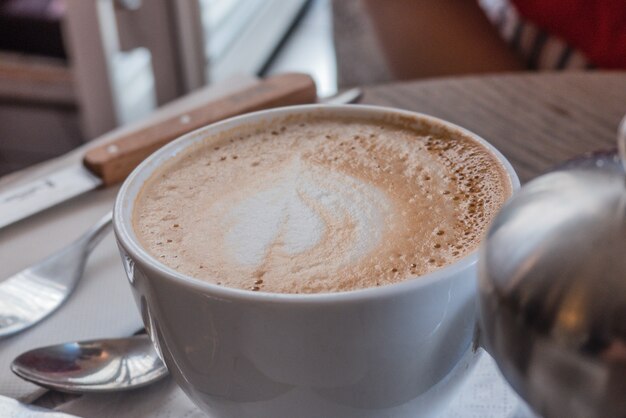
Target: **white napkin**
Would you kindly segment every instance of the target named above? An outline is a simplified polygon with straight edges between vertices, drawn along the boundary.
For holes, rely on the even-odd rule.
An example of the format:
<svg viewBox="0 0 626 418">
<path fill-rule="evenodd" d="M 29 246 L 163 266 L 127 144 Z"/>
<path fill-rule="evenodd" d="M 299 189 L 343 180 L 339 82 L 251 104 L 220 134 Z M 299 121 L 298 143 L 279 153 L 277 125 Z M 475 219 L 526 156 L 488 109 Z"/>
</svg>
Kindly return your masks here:
<svg viewBox="0 0 626 418">
<path fill-rule="evenodd" d="M 481 358 L 461 392 L 445 415 L 446 418 L 533 418 L 537 417 L 528 409 L 525 403 L 511 388 L 500 373 L 494 360 L 485 353 Z"/>
<path fill-rule="evenodd" d="M 31 329 L 15 336 L 0 340 L 0 394 L 28 402 L 42 393 L 41 389 L 14 376 L 9 369 L 10 362 L 23 351 L 41 346 L 69 341 L 130 335 L 142 327 L 141 321 L 130 291 L 112 234 L 97 247 L 89 259 L 84 275 L 70 299 L 54 314 Z M 4 279 L 70 243 L 112 208 L 118 187 L 93 191 L 21 222 L 0 230 L 0 281 Z M 158 111 L 146 120 L 118 129 L 117 132 L 129 130 L 166 117 L 175 111 L 180 111 L 201 100 L 217 97 L 253 84 L 254 78 L 241 76 L 232 79 L 225 83 L 201 90 Z M 0 179 L 0 190 L 5 190 L 29 179 L 79 161 L 87 146 L 60 158 Z M 95 141 L 106 142 L 110 135 L 106 135 Z"/>
<path fill-rule="evenodd" d="M 169 378 L 150 387 L 127 393 L 83 396 L 62 406 L 58 410 L 80 416 L 106 418 L 138 418 L 142 417 L 161 418 L 172 418 L 176 417 L 197 418 L 205 416 Z M 493 360 L 487 355 L 482 355 L 478 363 L 459 394 L 441 418 L 535 418 L 501 376 Z"/>
</svg>

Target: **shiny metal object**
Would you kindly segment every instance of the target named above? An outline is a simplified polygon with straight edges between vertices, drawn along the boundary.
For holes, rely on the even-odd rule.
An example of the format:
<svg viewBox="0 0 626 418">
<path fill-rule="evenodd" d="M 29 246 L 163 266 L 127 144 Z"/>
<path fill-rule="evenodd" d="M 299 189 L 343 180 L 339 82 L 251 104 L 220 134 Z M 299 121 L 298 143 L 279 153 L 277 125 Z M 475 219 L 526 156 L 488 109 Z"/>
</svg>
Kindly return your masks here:
<svg viewBox="0 0 626 418">
<path fill-rule="evenodd" d="M 4 227 L 74 197 L 96 188 L 102 184 L 102 180 L 80 164 L 69 166 L 44 177 L 0 193 L 0 228 Z"/>
<path fill-rule="evenodd" d="M 30 327 L 47 317 L 59 307 L 68 297 L 74 289 L 76 284 L 83 274 L 87 257 L 95 247 L 111 229 L 111 220 L 112 214 L 110 212 L 78 239 L 63 249 L 40 262 L 12 276 L 0 283 L 0 338 L 14 334 Z"/>
<path fill-rule="evenodd" d="M 158 357 L 148 336 L 142 335 L 128 338 L 99 340 L 69 343 L 40 348 L 25 353 L 16 358 L 11 365 L 11 370 L 21 378 L 47 388 L 70 393 L 96 393 L 126 390 L 142 387 L 157 381 L 168 375 L 167 369 Z"/>
<path fill-rule="evenodd" d="M 324 104 L 335 105 L 355 103 L 362 97 L 363 93 L 360 88 L 353 88 L 340 92 L 336 95 L 325 98 L 320 99 L 320 102 Z"/>
<path fill-rule="evenodd" d="M 494 221 L 483 245 L 479 271 L 479 307 L 483 343 L 497 362 L 503 374 L 516 391 L 543 417 L 592 418 L 626 417 L 626 178 L 621 170 L 596 168 L 574 168 L 547 174 L 527 184 L 506 205 Z M 626 124 L 622 123 L 620 148 L 626 143 Z"/>
</svg>

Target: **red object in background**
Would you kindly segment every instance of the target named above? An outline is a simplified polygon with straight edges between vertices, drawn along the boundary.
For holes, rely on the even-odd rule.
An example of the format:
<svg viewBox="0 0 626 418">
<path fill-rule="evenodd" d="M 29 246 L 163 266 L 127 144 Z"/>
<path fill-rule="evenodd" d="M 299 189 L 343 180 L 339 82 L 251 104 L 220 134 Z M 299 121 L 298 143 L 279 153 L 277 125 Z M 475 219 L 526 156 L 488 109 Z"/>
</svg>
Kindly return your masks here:
<svg viewBox="0 0 626 418">
<path fill-rule="evenodd" d="M 626 0 L 512 0 L 520 15 L 552 35 L 560 38 L 585 54 L 593 65 L 603 68 L 617 68 L 626 69 Z"/>
</svg>

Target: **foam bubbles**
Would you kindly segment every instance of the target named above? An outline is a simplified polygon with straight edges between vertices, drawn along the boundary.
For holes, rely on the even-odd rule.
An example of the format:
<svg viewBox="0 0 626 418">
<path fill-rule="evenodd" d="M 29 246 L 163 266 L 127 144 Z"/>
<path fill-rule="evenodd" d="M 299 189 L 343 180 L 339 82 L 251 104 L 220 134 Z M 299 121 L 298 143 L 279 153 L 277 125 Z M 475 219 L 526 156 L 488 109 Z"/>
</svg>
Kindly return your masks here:
<svg viewBox="0 0 626 418">
<path fill-rule="evenodd" d="M 292 293 L 332 292 L 386 285 L 425 274 L 459 259 L 476 248 L 488 224 L 511 191 L 510 181 L 497 159 L 481 145 L 459 133 L 435 127 L 431 133 L 398 124 L 328 117 L 324 119 L 287 120 L 275 125 L 250 127 L 207 140 L 207 146 L 193 149 L 177 158 L 150 179 L 138 197 L 134 215 L 134 225 L 143 246 L 162 262 L 188 275 L 220 285 L 256 291 Z"/>
<path fill-rule="evenodd" d="M 278 234 L 286 219 L 291 220 L 289 212 L 294 212 L 289 197 L 284 195 L 285 184 L 256 194 L 233 206 L 232 212 L 223 219 L 215 216 L 207 216 L 207 222 L 218 224 L 225 221 L 230 227 L 224 239 L 224 244 L 227 250 L 238 263 L 245 265 L 257 266 L 263 261 L 270 245 L 276 241 Z M 301 235 L 301 247 L 305 249 L 308 245 L 312 245 L 319 238 L 321 226 L 317 229 L 313 226 L 315 222 L 309 222 L 309 227 L 307 233 Z M 288 226 L 293 227 L 293 222 Z"/>
<path fill-rule="evenodd" d="M 385 195 L 371 185 L 343 173 L 330 171 L 314 164 L 304 162 L 296 156 L 279 170 L 266 174 L 262 181 L 269 186 L 259 190 L 255 182 L 220 197 L 217 203 L 208 208 L 205 219 L 206 224 L 199 226 L 207 236 L 211 236 L 216 243 L 214 251 L 222 250 L 231 268 L 265 268 L 281 262 L 283 267 L 293 261 L 292 270 L 307 265 L 306 257 L 311 257 L 307 264 L 318 263 L 317 256 L 324 255 L 326 265 L 330 268 L 337 268 L 357 261 L 379 246 L 386 217 L 391 217 L 391 205 Z M 298 257 L 287 260 L 285 256 Z"/>
</svg>

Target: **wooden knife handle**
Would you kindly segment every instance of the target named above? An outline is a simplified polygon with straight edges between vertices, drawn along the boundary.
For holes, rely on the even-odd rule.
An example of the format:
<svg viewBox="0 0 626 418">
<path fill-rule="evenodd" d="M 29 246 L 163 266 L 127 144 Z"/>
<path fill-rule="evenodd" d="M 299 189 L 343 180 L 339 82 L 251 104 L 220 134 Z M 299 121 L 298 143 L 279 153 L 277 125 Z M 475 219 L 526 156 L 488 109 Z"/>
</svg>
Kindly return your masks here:
<svg viewBox="0 0 626 418">
<path fill-rule="evenodd" d="M 304 74 L 291 73 L 269 77 L 248 88 L 201 105 L 191 110 L 174 116 L 153 125 L 128 133 L 122 134 L 110 142 L 87 151 L 83 161 L 85 166 L 103 180 L 103 185 L 107 186 L 123 181 L 138 164 L 160 147 L 186 133 L 217 121 L 248 112 L 275 107 L 309 103 L 316 101 L 316 87 L 311 77 Z"/>
</svg>

